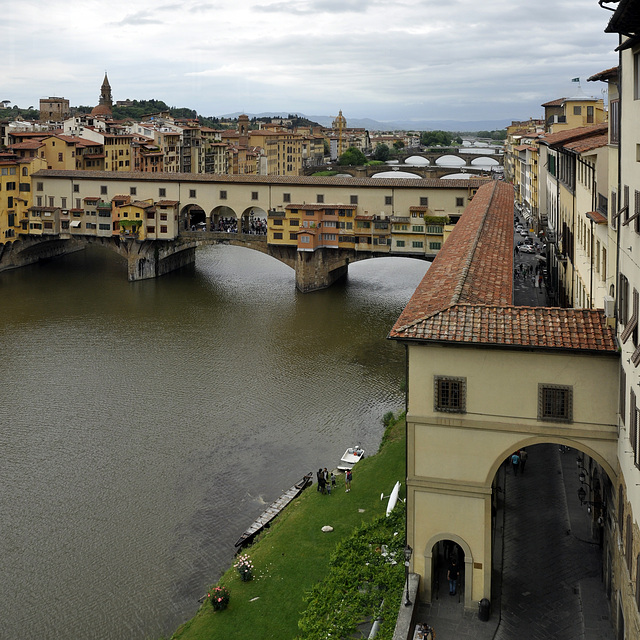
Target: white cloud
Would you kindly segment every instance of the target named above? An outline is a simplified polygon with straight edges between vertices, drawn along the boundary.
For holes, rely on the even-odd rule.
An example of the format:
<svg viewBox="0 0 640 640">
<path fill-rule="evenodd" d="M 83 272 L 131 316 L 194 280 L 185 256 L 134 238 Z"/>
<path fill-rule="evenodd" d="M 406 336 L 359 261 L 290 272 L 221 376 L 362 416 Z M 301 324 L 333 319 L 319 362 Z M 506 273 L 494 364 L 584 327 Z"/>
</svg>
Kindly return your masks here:
<svg viewBox="0 0 640 640">
<path fill-rule="evenodd" d="M 207 116 L 236 111 L 258 112 L 276 110 L 334 114 L 341 108 L 347 117 L 457 119 L 516 119 L 542 114 L 541 103 L 568 94 L 572 77 L 586 77 L 616 64 L 615 37 L 602 33 L 612 13 L 600 8 L 595 0 L 496 0 L 480 3 L 475 0 L 322 0 L 186 1 L 182 3 L 114 0 L 28 0 L 15 4 L 0 25 L 6 64 L 0 84 L 12 101 L 26 107 L 46 95 L 64 95 L 74 104 L 96 104 L 104 72 L 108 72 L 115 98 L 158 98 L 173 106 L 188 106 Z M 582 84 L 586 92 L 599 94 L 600 86 Z"/>
</svg>

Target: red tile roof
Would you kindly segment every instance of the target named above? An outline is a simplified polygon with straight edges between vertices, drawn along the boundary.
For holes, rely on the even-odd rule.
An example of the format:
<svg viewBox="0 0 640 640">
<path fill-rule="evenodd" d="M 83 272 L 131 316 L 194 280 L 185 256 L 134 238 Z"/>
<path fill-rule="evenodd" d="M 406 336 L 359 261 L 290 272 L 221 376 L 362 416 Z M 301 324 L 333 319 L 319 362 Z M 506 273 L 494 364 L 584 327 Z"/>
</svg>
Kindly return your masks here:
<svg viewBox="0 0 640 640">
<path fill-rule="evenodd" d="M 603 123 L 559 131 L 559 132 L 545 135 L 540 138 L 541 142 L 551 146 L 560 144 L 565 145 L 570 142 L 576 141 L 581 139 L 605 134 L 608 130 L 608 124 Z"/>
<path fill-rule="evenodd" d="M 586 216 L 596 224 L 607 224 L 608 220 L 606 216 L 601 213 L 596 211 L 588 212 L 587 211 Z"/>
<path fill-rule="evenodd" d="M 604 70 L 587 78 L 587 81 L 604 81 L 613 80 L 617 79 L 619 71 L 619 67 L 615 66 L 606 70 Z"/>
<path fill-rule="evenodd" d="M 577 153 L 581 153 L 597 149 L 608 145 L 608 132 L 603 134 L 594 136 L 568 143 L 562 146 L 566 149 L 571 150 Z"/>
<path fill-rule="evenodd" d="M 435 259 L 389 334 L 391 339 L 510 348 L 576 350 L 616 355 L 617 346 L 613 330 L 607 326 L 602 311 L 536 307 L 517 307 L 512 304 L 513 288 L 513 186 L 497 181 L 480 188 Z"/>
</svg>

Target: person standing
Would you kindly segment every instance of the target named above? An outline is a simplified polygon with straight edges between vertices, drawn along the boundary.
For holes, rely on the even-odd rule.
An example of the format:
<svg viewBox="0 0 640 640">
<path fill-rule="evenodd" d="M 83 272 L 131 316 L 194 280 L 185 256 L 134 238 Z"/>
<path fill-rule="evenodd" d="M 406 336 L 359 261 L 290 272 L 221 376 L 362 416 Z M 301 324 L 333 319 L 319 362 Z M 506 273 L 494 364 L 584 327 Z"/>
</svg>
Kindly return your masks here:
<svg viewBox="0 0 640 640">
<path fill-rule="evenodd" d="M 348 469 L 345 474 L 345 480 L 346 492 L 349 492 L 351 489 L 352 473 L 351 469 Z"/>
<path fill-rule="evenodd" d="M 528 458 L 528 452 L 524 448 L 520 450 L 520 470 L 522 474 L 524 473 L 526 462 Z"/>
<path fill-rule="evenodd" d="M 448 568 L 447 574 L 447 578 L 449 582 L 449 595 L 456 595 L 457 587 L 457 583 L 459 576 L 459 571 L 456 559 L 455 557 L 452 557 Z"/>
<path fill-rule="evenodd" d="M 515 477 L 516 476 L 518 475 L 518 469 L 520 462 L 520 458 L 519 453 L 517 450 L 511 457 L 511 461 Z"/>
<path fill-rule="evenodd" d="M 325 484 L 324 474 L 322 470 L 323 469 L 319 469 L 317 476 L 318 478 L 318 484 L 320 492 L 323 494 L 325 493 Z"/>
</svg>

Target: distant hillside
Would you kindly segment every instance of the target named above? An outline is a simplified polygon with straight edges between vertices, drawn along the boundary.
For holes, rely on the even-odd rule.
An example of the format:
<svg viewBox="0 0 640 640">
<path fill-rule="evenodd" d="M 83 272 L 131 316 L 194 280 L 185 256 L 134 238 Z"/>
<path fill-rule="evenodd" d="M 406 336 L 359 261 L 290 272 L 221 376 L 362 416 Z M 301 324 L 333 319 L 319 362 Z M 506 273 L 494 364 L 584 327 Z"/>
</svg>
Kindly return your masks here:
<svg viewBox="0 0 640 640">
<path fill-rule="evenodd" d="M 489 131 L 504 129 L 511 124 L 511 120 L 458 121 L 450 120 L 438 120 L 428 121 L 412 120 L 386 121 L 382 122 L 367 118 L 359 119 L 346 117 L 348 127 L 364 128 L 370 131 L 391 130 L 412 130 L 425 131 L 436 130 L 462 132 Z M 326 127 L 331 127 L 334 118 L 330 116 L 314 115 L 306 115 L 298 113 L 297 116 L 317 123 Z M 274 112 L 264 112 L 256 114 L 246 114 L 251 118 L 280 117 L 286 118 L 289 114 Z M 237 118 L 242 112 L 237 112 L 230 114 L 225 114 L 220 118 Z"/>
</svg>

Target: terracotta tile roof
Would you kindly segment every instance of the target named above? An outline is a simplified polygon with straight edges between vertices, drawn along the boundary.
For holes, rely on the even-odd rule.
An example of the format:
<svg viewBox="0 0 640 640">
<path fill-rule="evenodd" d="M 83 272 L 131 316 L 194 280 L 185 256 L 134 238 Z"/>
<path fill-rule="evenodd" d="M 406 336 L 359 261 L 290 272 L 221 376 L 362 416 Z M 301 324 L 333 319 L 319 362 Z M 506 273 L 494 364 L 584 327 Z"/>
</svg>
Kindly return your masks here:
<svg viewBox="0 0 640 640">
<path fill-rule="evenodd" d="M 592 136 L 596 136 L 604 134 L 608 131 L 608 124 L 604 123 L 602 124 L 590 125 L 561 131 L 551 134 L 546 134 L 540 138 L 541 142 L 550 146 L 557 145 L 566 145 L 567 143 Z"/>
<path fill-rule="evenodd" d="M 538 307 L 517 307 L 512 304 L 513 288 L 513 186 L 498 181 L 481 187 L 452 232 L 389 334 L 390 339 L 497 347 L 502 348 L 575 350 L 617 355 L 617 344 L 613 330 L 607 326 L 602 311 Z"/>
<path fill-rule="evenodd" d="M 615 66 L 606 70 L 604 70 L 587 78 L 587 81 L 606 81 L 611 79 L 615 80 L 618 76 L 619 71 L 619 67 Z"/>
<path fill-rule="evenodd" d="M 566 99 L 565 97 L 561 98 L 544 103 L 540 106 L 547 107 L 551 107 L 562 106 Z"/>
<path fill-rule="evenodd" d="M 37 149 L 43 146 L 44 142 L 42 140 L 35 138 L 37 139 L 27 140 L 9 145 L 9 149 L 14 150 L 26 150 Z"/>
<path fill-rule="evenodd" d="M 597 149 L 608 145 L 608 133 L 606 133 L 601 135 L 591 136 L 585 139 L 579 140 L 565 144 L 563 147 L 577 153 L 581 153 Z"/>
<path fill-rule="evenodd" d="M 617 347 L 613 332 L 606 324 L 603 314 L 597 310 L 535 307 L 495 306 L 458 304 L 411 326 L 402 337 L 409 339 L 427 339 L 431 341 L 440 341 L 511 347 L 598 351 L 616 353 Z"/>
<path fill-rule="evenodd" d="M 607 224 L 608 220 L 606 216 L 601 213 L 596 211 L 588 212 L 587 211 L 586 216 L 596 224 Z"/>
</svg>

